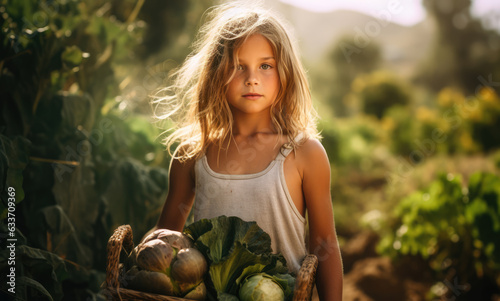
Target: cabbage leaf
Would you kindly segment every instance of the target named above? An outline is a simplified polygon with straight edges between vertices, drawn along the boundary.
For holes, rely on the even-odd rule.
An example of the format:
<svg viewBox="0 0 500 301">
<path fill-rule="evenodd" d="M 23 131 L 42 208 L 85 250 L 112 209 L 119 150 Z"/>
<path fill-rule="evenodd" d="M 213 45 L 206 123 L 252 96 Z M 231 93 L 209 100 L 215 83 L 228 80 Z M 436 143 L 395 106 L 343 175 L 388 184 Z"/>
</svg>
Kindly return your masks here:
<svg viewBox="0 0 500 301">
<path fill-rule="evenodd" d="M 220 216 L 212 219 L 203 219 L 193 223 L 184 229 L 184 233 L 192 237 L 195 242 L 195 247 L 204 254 L 209 264 L 209 281 L 207 282 L 209 294 L 216 296 L 218 300 L 227 300 L 231 295 L 237 298 L 239 289 L 243 281 L 252 274 L 265 273 L 271 276 L 284 289 L 286 301 L 292 299 L 295 278 L 289 274 L 284 257 L 280 254 L 272 254 L 270 236 L 259 227 L 256 222 L 246 222 L 237 217 Z"/>
</svg>

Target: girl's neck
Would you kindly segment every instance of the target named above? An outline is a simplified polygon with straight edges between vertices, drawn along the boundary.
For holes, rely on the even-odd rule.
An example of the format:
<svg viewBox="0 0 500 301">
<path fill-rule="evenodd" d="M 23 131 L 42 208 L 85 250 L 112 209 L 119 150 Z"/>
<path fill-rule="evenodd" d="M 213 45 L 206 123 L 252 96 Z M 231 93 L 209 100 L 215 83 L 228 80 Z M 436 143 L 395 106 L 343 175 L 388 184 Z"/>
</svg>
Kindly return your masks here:
<svg viewBox="0 0 500 301">
<path fill-rule="evenodd" d="M 260 134 L 276 134 L 277 132 L 272 123 L 269 115 L 258 114 L 252 115 L 245 114 L 245 115 L 233 116 L 234 118 L 232 133 L 233 136 L 247 137 L 251 137 Z"/>
</svg>

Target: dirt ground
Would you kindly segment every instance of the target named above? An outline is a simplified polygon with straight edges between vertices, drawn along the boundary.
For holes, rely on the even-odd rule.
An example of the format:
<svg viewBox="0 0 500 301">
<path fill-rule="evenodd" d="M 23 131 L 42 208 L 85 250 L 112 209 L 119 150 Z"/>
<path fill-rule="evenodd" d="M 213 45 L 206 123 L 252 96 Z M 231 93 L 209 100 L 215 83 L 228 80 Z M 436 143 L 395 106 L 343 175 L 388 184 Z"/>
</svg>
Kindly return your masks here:
<svg viewBox="0 0 500 301">
<path fill-rule="evenodd" d="M 431 273 L 419 259 L 407 257 L 394 264 L 388 257 L 381 257 L 375 252 L 375 247 L 379 239 L 377 235 L 372 232 L 361 232 L 346 242 L 342 249 L 342 254 L 344 266 L 344 286 L 343 290 L 344 300 L 355 301 L 400 300 L 406 300 L 415 301 L 426 300 L 426 296 L 433 283 Z"/>
</svg>

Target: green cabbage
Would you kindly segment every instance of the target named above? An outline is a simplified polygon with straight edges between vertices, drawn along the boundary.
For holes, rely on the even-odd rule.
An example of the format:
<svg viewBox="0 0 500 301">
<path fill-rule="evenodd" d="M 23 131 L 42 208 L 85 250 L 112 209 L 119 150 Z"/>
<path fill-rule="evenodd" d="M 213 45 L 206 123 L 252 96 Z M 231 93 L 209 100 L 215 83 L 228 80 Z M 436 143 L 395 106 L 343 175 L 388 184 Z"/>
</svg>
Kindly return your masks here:
<svg viewBox="0 0 500 301">
<path fill-rule="evenodd" d="M 207 289 L 211 299 L 226 300 L 238 300 L 239 290 L 246 278 L 254 274 L 265 273 L 271 276 L 281 287 L 284 294 L 285 300 L 291 300 L 293 296 L 293 290 L 296 279 L 288 271 L 284 257 L 279 254 L 272 254 L 270 237 L 254 222 L 246 222 L 237 217 L 220 216 L 212 219 L 203 219 L 192 224 L 185 228 L 184 233 L 191 237 L 195 242 L 195 247 L 208 259 L 209 269 L 209 278 L 207 284 Z"/>
<path fill-rule="evenodd" d="M 281 287 L 278 283 L 274 281 L 272 277 L 265 274 L 257 274 L 249 277 L 244 281 L 239 291 L 239 296 L 241 301 L 284 301 L 285 296 L 283 291 Z"/>
</svg>

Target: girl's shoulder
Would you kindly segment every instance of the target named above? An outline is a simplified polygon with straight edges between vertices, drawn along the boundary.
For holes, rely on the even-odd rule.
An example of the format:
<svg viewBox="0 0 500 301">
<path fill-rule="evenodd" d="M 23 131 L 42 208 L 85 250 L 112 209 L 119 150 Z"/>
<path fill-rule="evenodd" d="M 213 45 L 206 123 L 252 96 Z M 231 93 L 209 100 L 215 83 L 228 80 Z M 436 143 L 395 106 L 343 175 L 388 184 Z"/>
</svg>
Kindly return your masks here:
<svg viewBox="0 0 500 301">
<path fill-rule="evenodd" d="M 308 169 L 313 168 L 319 164 L 322 165 L 328 163 L 328 167 L 329 165 L 328 156 L 325 149 L 319 140 L 319 139 L 313 137 L 309 137 L 301 140 L 298 144 L 295 149 L 295 159 L 298 165 L 303 169 Z"/>
<path fill-rule="evenodd" d="M 182 145 L 175 150 L 170 165 L 170 170 L 174 169 L 179 172 L 185 173 L 189 175 L 189 177 L 194 179 L 194 166 L 197 160 L 198 160 L 198 156 L 185 156 L 190 150 L 190 146 Z"/>
<path fill-rule="evenodd" d="M 308 137 L 302 139 L 298 141 L 298 144 L 296 148 L 296 151 L 303 154 L 304 155 L 315 155 L 323 153 L 326 155 L 326 152 L 323 146 L 319 140 L 319 139 L 312 137 Z"/>
</svg>

